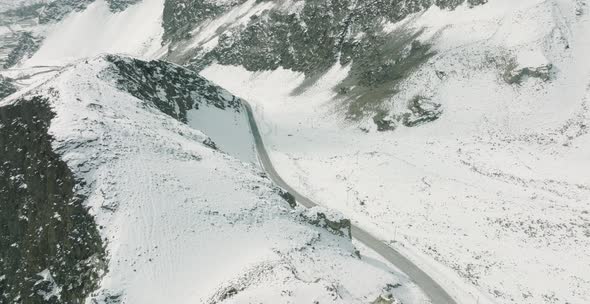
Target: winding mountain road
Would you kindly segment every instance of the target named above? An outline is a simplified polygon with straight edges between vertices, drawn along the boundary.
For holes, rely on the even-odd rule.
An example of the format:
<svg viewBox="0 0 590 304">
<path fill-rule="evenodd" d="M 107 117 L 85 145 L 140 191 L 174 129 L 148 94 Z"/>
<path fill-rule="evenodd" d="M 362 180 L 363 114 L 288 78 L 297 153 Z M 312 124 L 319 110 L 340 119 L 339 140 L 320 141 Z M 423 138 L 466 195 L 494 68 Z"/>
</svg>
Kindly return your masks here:
<svg viewBox="0 0 590 304">
<path fill-rule="evenodd" d="M 413 263 L 397 251 L 363 229 L 353 224 L 351 228 L 352 235 L 355 239 L 376 252 L 403 272 L 427 295 L 434 304 L 456 304 L 457 302 L 432 278 Z M 267 173 L 270 178 L 279 186 L 293 195 L 298 203 L 308 208 L 314 207 L 319 205 L 300 193 L 283 180 L 274 167 L 267 152 L 265 147 L 250 105 L 244 101 L 244 106 L 246 110 L 250 127 L 254 138 L 259 160 L 261 165 Z"/>
</svg>

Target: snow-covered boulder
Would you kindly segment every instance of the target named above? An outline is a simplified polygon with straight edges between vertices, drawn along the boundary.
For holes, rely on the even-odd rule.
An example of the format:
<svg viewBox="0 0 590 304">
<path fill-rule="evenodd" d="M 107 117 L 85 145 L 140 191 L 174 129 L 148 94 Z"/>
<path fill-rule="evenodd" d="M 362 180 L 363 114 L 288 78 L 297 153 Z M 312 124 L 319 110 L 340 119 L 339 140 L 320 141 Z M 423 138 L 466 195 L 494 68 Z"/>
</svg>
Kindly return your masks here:
<svg viewBox="0 0 590 304">
<path fill-rule="evenodd" d="M 522 51 L 518 53 L 515 59 L 510 62 L 504 76 L 505 81 L 510 84 L 519 84 L 528 77 L 537 78 L 547 82 L 550 79 L 553 66 L 545 56 L 539 51 L 527 50 L 529 51 Z"/>
</svg>

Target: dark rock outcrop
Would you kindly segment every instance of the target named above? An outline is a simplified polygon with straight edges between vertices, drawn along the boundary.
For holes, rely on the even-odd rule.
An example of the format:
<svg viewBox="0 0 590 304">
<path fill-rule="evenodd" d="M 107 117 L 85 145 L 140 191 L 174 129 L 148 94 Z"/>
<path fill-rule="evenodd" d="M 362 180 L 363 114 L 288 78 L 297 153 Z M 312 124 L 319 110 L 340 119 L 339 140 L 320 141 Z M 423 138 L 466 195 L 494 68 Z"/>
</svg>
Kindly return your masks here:
<svg viewBox="0 0 590 304">
<path fill-rule="evenodd" d="M 120 89 L 147 103 L 156 107 L 163 112 L 183 122 L 187 122 L 187 111 L 194 108 L 198 109 L 201 104 L 205 103 L 221 109 L 230 109 L 240 113 L 242 105 L 240 99 L 232 95 L 190 70 L 162 61 L 145 61 L 113 55 L 108 55 L 104 58 L 114 64 L 110 74 L 102 76 L 115 78 Z"/>
<path fill-rule="evenodd" d="M 279 189 L 278 192 L 281 197 L 288 203 L 290 207 L 294 208 L 298 205 L 297 204 L 295 197 L 290 193 L 281 189 Z"/>
<path fill-rule="evenodd" d="M 6 78 L 0 75 L 0 100 L 12 94 L 17 91 L 17 89 L 10 78 Z"/>
<path fill-rule="evenodd" d="M 402 114 L 402 121 L 403 125 L 408 127 L 412 127 L 429 122 L 436 120 L 441 116 L 443 112 L 440 104 L 435 103 L 431 101 L 427 98 L 420 96 L 416 96 L 410 100 L 408 104 L 408 108 L 409 112 Z"/>
<path fill-rule="evenodd" d="M 119 12 L 123 11 L 129 7 L 130 6 L 142 1 L 143 0 L 107 0 L 109 7 L 112 12 Z"/>
<path fill-rule="evenodd" d="M 38 37 L 35 37 L 32 33 L 28 32 L 21 32 L 19 34 L 17 43 L 12 50 L 8 55 L 4 64 L 4 68 L 9 68 L 17 64 L 24 59 L 31 57 L 39 49 L 42 39 Z"/>
<path fill-rule="evenodd" d="M 322 208 L 316 207 L 304 211 L 301 216 L 305 221 L 315 226 L 325 229 L 334 234 L 340 236 L 344 236 L 352 239 L 351 228 L 351 222 L 349 219 L 343 218 L 338 215 L 330 214 L 328 210 Z"/>
<path fill-rule="evenodd" d="M 85 197 L 78 195 L 76 189 L 81 186 L 67 166 L 51 148 L 52 137 L 47 132 L 53 115 L 45 99 L 35 96 L 30 100 L 20 100 L 16 104 L 0 107 L 0 291 L 0 303 L 82 303 L 88 294 L 96 289 L 102 273 L 106 271 L 105 250 L 94 220 L 83 204 Z"/>
<path fill-rule="evenodd" d="M 536 67 L 528 67 L 518 68 L 510 66 L 503 76 L 505 81 L 509 84 L 522 84 L 523 80 L 529 77 L 536 78 L 547 81 L 551 78 L 551 74 L 553 66 L 550 64 L 547 64 Z"/>
<path fill-rule="evenodd" d="M 61 20 L 69 14 L 73 12 L 77 12 L 82 11 L 87 8 L 87 7 L 96 0 L 56 0 L 41 7 L 38 11 L 38 18 L 39 22 L 43 24 L 45 23 L 56 22 Z"/>
<path fill-rule="evenodd" d="M 397 125 L 397 124 L 396 120 L 390 117 L 388 117 L 388 113 L 384 111 L 379 111 L 373 118 L 373 122 L 377 125 L 377 130 L 381 132 L 388 131 L 392 131 L 396 129 Z"/>
</svg>

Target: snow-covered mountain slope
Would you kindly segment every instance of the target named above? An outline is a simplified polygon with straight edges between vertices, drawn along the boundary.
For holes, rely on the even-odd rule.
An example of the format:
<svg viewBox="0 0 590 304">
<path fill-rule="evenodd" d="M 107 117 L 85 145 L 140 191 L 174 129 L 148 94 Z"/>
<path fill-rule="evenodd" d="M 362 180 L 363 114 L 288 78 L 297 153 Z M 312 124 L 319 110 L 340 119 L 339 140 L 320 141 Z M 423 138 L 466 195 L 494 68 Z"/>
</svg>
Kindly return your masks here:
<svg viewBox="0 0 590 304">
<path fill-rule="evenodd" d="M 384 263 L 369 257 L 360 258 L 350 239 L 349 222 L 326 210 L 294 208 L 257 167 L 217 150 L 209 137 L 195 128 L 213 123 L 190 111 L 213 113 L 217 107 L 220 127 L 242 117 L 240 100 L 213 86 L 192 72 L 164 62 L 149 62 L 109 55 L 81 62 L 63 71 L 30 91 L 13 95 L 0 104 L 0 140 L 2 144 L 0 196 L 12 205 L 1 204 L 2 232 L 0 239 L 0 282 L 2 303 L 81 303 L 85 298 L 87 303 L 365 303 L 372 302 L 384 292 L 393 291 L 412 303 L 421 295 L 396 284 L 404 280 Z"/>
<path fill-rule="evenodd" d="M 0 32 L 10 43 L 0 45 L 0 57 L 8 49 L 22 69 L 35 71 L 48 64 L 61 65 L 103 52 L 118 52 L 146 58 L 159 57 L 190 67 L 252 103 L 274 164 L 285 180 L 315 200 L 342 212 L 410 257 L 465 303 L 589 303 L 590 281 L 588 265 L 590 180 L 584 169 L 590 167 L 589 104 L 590 5 L 587 0 L 509 0 L 477 1 L 381 0 L 375 1 L 143 0 L 118 13 L 110 9 L 106 0 L 96 0 L 79 12 L 61 1 L 63 10 L 70 12 L 44 25 L 18 18 L 17 36 L 11 18 Z M 228 133 L 207 122 L 207 126 L 196 126 L 212 137 Z M 16 80 L 21 70 L 13 69 L 1 73 Z M 219 119 L 204 112 L 199 121 Z"/>
<path fill-rule="evenodd" d="M 147 0 L 143 1 L 133 0 L 56 0 L 48 2 L 40 2 L 0 13 L 0 66 L 7 68 L 22 64 L 29 67 L 39 65 L 63 65 L 79 59 L 105 53 L 121 53 L 146 58 L 154 58 L 162 46 L 163 29 L 162 24 L 162 16 L 164 0 Z"/>
<path fill-rule="evenodd" d="M 79 13 L 70 15 L 49 29 L 45 39 L 38 52 L 27 61 L 26 65 L 46 65 L 63 64 L 82 58 L 97 55 L 103 53 L 122 53 L 138 57 L 151 58 L 161 48 L 162 34 L 161 17 L 163 6 L 163 0 L 147 0 L 132 6 L 121 12 L 112 12 L 107 1 L 96 1 L 88 6 L 85 10 Z"/>
<path fill-rule="evenodd" d="M 590 20 L 587 1 L 510 1 L 496 0 L 477 7 L 460 6 L 454 11 L 432 8 L 383 27 L 392 33 L 406 29 L 419 29 L 418 41 L 429 41 L 432 56 L 397 85 L 397 92 L 385 101 L 376 115 L 367 115 L 356 124 L 347 119 L 347 108 L 343 108 L 338 89 L 354 67 L 336 65 L 310 84 L 305 74 L 279 68 L 273 71 L 251 72 L 246 67 L 211 65 L 201 74 L 253 103 L 275 166 L 286 181 L 319 202 L 344 214 L 405 252 L 467 303 L 555 303 L 586 303 L 590 301 L 589 253 L 590 239 L 590 180 L 585 168 L 590 168 L 590 110 L 588 102 L 590 98 Z M 437 115 L 438 120 L 424 124 L 421 118 L 425 115 Z"/>
</svg>

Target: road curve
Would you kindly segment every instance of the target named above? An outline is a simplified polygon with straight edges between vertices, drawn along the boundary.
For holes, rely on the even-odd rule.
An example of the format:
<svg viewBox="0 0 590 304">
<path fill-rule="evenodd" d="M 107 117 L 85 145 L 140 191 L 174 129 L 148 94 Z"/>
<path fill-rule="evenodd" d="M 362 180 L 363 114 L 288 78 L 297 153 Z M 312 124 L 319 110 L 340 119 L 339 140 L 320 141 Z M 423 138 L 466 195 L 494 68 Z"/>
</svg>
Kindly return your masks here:
<svg viewBox="0 0 590 304">
<path fill-rule="evenodd" d="M 456 304 L 457 302 L 436 282 L 427 274 L 400 253 L 366 231 L 356 225 L 352 225 L 351 230 L 353 238 L 370 248 L 376 252 L 403 272 L 427 295 L 434 304 Z M 261 165 L 273 182 L 294 196 L 297 202 L 308 208 L 319 205 L 301 194 L 284 181 L 275 169 L 266 150 L 251 107 L 245 100 L 243 103 L 246 110 L 250 127 L 254 138 L 259 160 Z"/>
</svg>

